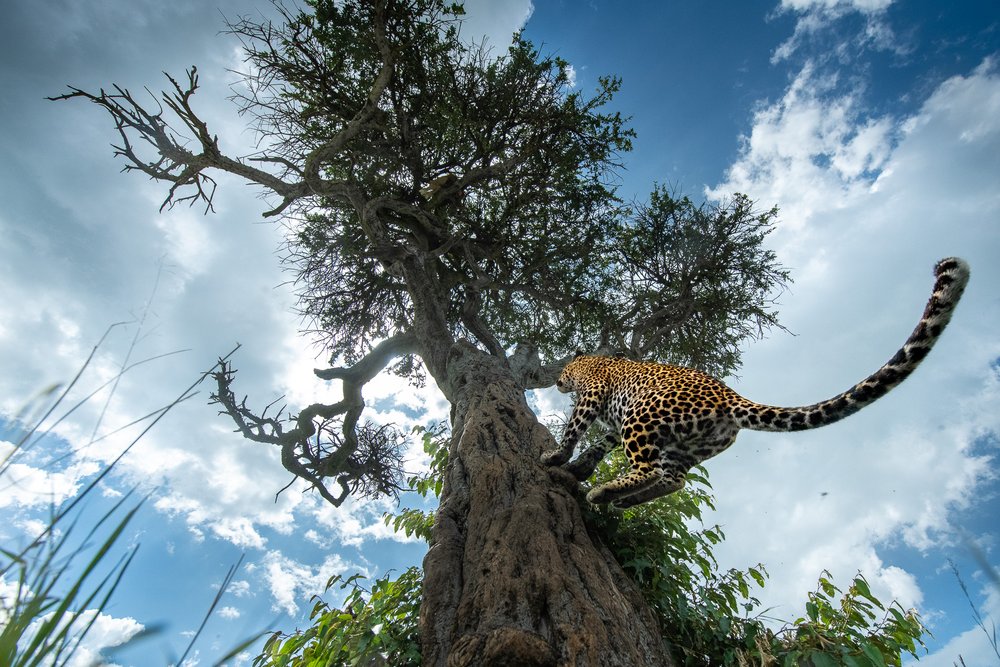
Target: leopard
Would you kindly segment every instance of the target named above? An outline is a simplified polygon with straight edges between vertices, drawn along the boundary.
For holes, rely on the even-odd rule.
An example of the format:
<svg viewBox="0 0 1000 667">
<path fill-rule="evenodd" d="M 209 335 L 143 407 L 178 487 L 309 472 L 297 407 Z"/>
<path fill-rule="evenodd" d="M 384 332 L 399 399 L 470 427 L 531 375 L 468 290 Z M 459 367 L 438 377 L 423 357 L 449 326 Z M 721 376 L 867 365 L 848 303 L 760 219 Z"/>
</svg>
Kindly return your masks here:
<svg viewBox="0 0 1000 667">
<path fill-rule="evenodd" d="M 560 392 L 578 395 L 558 448 L 542 453 L 541 462 L 547 466 L 560 466 L 580 482 L 587 481 L 607 454 L 620 445 L 630 466 L 624 475 L 590 489 L 585 498 L 595 505 L 611 503 L 615 508 L 624 509 L 674 493 L 684 487 L 686 475 L 695 466 L 731 447 L 740 430 L 791 432 L 823 427 L 844 419 L 881 398 L 907 378 L 925 358 L 947 326 L 970 278 L 969 265 L 957 256 L 940 260 L 934 268 L 935 286 L 917 326 L 890 360 L 859 383 L 829 399 L 801 407 L 778 407 L 755 402 L 741 396 L 718 379 L 696 369 L 617 356 L 579 354 L 565 365 L 555 385 Z M 570 462 L 578 443 L 595 421 L 608 431 Z"/>
</svg>

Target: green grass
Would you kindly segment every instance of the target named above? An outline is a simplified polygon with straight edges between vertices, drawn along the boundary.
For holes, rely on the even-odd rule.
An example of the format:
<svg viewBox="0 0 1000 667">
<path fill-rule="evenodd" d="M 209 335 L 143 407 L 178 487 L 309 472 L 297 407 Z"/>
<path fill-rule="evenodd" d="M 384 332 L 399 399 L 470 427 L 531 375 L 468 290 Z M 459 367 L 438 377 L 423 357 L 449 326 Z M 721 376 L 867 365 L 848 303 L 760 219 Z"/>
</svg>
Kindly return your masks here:
<svg viewBox="0 0 1000 667">
<path fill-rule="evenodd" d="M 127 544 L 128 527 L 145 500 L 131 490 L 100 517 L 85 519 L 82 510 L 98 485 L 108 477 L 128 452 L 173 408 L 196 394 L 196 387 L 215 370 L 214 366 L 167 404 L 122 428 L 145 422 L 141 430 L 117 456 L 90 478 L 74 496 L 51 508 L 44 528 L 21 548 L 0 548 L 0 580 L 4 585 L 0 592 L 0 665 L 7 667 L 61 666 L 71 664 L 118 589 L 140 546 Z M 138 330 L 116 375 L 75 403 L 69 404 L 70 393 L 77 387 L 105 339 L 120 323 L 109 327 L 68 385 L 46 388 L 20 410 L 12 422 L 18 430 L 13 447 L 0 462 L 0 488 L 10 482 L 14 465 L 25 460 L 43 438 L 101 391 L 109 387 L 109 401 L 123 375 L 138 366 L 162 358 L 164 354 L 134 362 L 130 361 L 139 337 Z M 231 568 L 206 613 L 200 627 L 177 664 L 189 654 L 240 564 Z M 160 632 L 155 626 L 138 632 L 115 652 Z M 214 664 L 219 665 L 238 654 L 262 635 L 256 635 L 228 652 Z M 96 437 L 108 404 L 106 400 L 87 446 L 107 436 Z M 65 457 L 47 460 L 47 467 L 58 465 Z"/>
</svg>

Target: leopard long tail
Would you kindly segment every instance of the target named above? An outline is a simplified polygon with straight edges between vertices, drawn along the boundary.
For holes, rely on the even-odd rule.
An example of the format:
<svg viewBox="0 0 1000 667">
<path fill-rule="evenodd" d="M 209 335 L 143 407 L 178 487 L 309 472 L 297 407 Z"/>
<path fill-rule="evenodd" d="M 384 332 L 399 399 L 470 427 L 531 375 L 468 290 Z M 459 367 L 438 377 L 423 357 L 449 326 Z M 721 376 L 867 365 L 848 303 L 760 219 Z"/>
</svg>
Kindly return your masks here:
<svg viewBox="0 0 1000 667">
<path fill-rule="evenodd" d="M 755 430 L 784 432 L 818 428 L 838 421 L 851 415 L 882 397 L 910 375 L 930 351 L 950 320 L 967 284 L 970 273 L 968 264 L 960 258 L 950 257 L 938 262 L 934 270 L 936 280 L 922 317 L 908 339 L 890 360 L 878 370 L 846 391 L 830 399 L 808 406 L 787 408 L 763 405 L 744 399 L 733 407 L 733 416 L 740 428 Z"/>
</svg>

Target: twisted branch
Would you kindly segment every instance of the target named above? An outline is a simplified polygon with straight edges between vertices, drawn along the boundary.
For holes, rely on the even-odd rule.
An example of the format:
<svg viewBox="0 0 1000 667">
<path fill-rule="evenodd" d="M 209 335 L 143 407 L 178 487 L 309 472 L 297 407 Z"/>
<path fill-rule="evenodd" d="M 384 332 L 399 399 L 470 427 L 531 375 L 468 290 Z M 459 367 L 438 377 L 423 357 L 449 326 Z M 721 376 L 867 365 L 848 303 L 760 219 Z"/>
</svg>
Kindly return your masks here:
<svg viewBox="0 0 1000 667">
<path fill-rule="evenodd" d="M 365 404 L 361 392 L 363 386 L 388 365 L 391 359 L 414 351 L 416 340 L 411 334 L 400 334 L 382 342 L 353 366 L 316 370 L 316 375 L 324 379 L 340 379 L 343 383 L 343 400 L 333 404 L 311 404 L 294 417 L 283 417 L 284 405 L 272 417 L 267 414 L 275 403 L 271 403 L 258 415 L 246 405 L 246 397 L 238 401 L 231 387 L 236 372 L 228 362 L 220 361 L 220 369 L 212 374 L 218 389 L 211 397 L 211 402 L 222 405 L 220 413 L 229 415 L 242 435 L 252 441 L 275 445 L 281 449 L 281 463 L 288 471 L 305 480 L 326 500 L 335 506 L 340 506 L 350 493 L 372 498 L 384 494 L 396 496 L 401 489 L 403 436 L 394 425 L 377 425 L 369 421 L 358 425 Z M 327 485 L 330 477 L 340 488 L 335 495 Z"/>
</svg>

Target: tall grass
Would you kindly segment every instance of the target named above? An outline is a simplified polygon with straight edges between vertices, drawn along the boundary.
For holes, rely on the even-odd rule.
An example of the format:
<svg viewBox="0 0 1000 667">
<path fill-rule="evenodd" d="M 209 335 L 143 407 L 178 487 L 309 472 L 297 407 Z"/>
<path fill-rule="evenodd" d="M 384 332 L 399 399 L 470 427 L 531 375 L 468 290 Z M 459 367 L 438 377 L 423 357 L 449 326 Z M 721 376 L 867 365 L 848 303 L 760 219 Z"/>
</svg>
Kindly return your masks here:
<svg viewBox="0 0 1000 667">
<path fill-rule="evenodd" d="M 109 463 L 101 468 L 75 495 L 50 510 L 45 526 L 20 549 L 0 548 L 0 665 L 7 667 L 64 666 L 79 661 L 82 646 L 119 587 L 138 550 L 138 545 L 122 547 L 123 536 L 144 501 L 133 492 L 127 493 L 99 518 L 84 519 L 83 504 L 145 434 L 176 406 L 196 394 L 195 388 L 219 366 L 215 365 L 164 406 L 122 428 L 145 422 L 139 434 Z M 134 368 L 167 355 L 160 355 L 135 362 L 130 361 L 138 338 L 138 331 L 118 372 L 111 379 L 72 405 L 67 399 L 93 361 L 99 349 L 119 323 L 109 327 L 66 387 L 49 387 L 26 405 L 12 421 L 17 431 L 12 447 L 0 462 L 0 488 L 14 484 L 11 475 L 14 465 L 25 459 L 44 437 L 102 390 L 109 387 L 113 395 L 122 376 Z M 204 619 L 209 618 L 239 564 L 229 572 Z M 86 447 L 101 439 L 96 436 L 107 407 L 106 401 Z M 234 656 L 258 638 L 253 637 L 225 655 L 216 665 Z M 155 627 L 132 636 L 131 643 L 158 631 Z M 201 631 L 193 637 L 178 665 L 191 650 Z M 62 458 L 48 461 L 49 466 L 57 464 Z"/>
<path fill-rule="evenodd" d="M 995 623 L 991 621 L 988 629 L 986 623 L 972 598 L 956 564 L 949 558 L 949 565 L 960 587 L 963 594 L 970 606 L 976 625 L 985 635 L 997 659 L 997 664 L 1000 664 L 1000 640 L 998 640 L 997 629 Z M 1000 591 L 1000 573 L 990 565 L 982 551 L 975 542 L 966 536 L 966 545 L 990 582 L 996 589 Z M 957 665 L 965 666 L 965 662 L 960 654 Z"/>
</svg>

